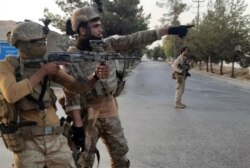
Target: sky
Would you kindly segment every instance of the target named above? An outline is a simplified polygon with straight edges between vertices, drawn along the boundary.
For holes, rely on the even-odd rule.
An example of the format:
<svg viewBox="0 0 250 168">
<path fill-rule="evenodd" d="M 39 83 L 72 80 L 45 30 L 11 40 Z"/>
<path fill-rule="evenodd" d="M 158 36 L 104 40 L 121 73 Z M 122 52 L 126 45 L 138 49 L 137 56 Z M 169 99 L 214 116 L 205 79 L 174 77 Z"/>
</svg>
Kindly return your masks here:
<svg viewBox="0 0 250 168">
<path fill-rule="evenodd" d="M 1 0 L 0 5 L 0 20 L 5 20 L 22 21 L 25 19 L 30 19 L 30 20 L 38 22 L 40 18 L 44 17 L 43 16 L 43 11 L 46 6 L 51 12 L 60 14 L 60 10 L 59 9 L 55 3 L 55 0 Z M 145 14 L 147 14 L 151 13 L 150 26 L 150 28 L 154 28 L 155 26 L 160 25 L 159 19 L 163 16 L 162 15 L 166 9 L 163 9 L 156 6 L 156 1 L 158 0 L 140 0 L 141 4 L 142 5 L 145 12 Z M 197 3 L 193 2 L 198 0 L 183 0 L 184 3 L 187 3 L 190 7 L 189 11 L 184 13 L 180 15 L 180 18 L 181 24 L 186 24 L 191 22 L 195 17 L 197 13 Z M 201 3 L 201 6 L 200 11 L 202 12 L 206 11 L 206 8 L 208 0 L 203 0 L 206 2 Z M 247 13 L 250 13 L 250 0 L 245 0 L 245 1 L 248 5 L 249 3 Z"/>
</svg>

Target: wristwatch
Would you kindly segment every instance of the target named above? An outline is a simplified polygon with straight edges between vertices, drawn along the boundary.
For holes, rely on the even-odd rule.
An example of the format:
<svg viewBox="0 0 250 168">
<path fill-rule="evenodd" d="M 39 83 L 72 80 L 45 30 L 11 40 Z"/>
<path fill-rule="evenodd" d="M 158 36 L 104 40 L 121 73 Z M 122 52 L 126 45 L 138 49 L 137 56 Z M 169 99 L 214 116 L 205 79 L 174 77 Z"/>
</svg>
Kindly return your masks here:
<svg viewBox="0 0 250 168">
<path fill-rule="evenodd" d="M 93 76 L 95 80 L 99 80 L 99 78 L 96 73 L 95 71 L 93 74 Z"/>
</svg>

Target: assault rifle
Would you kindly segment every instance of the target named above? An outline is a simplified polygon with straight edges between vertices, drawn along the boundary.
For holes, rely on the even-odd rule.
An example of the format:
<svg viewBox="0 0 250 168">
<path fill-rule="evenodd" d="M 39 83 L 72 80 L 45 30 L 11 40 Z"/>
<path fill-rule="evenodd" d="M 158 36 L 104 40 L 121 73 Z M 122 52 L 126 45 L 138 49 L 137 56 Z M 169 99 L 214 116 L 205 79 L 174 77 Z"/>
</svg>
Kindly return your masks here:
<svg viewBox="0 0 250 168">
<path fill-rule="evenodd" d="M 184 78 L 188 77 L 192 77 L 191 76 L 190 72 L 189 74 L 190 66 L 187 62 L 186 65 L 185 63 L 182 67 L 179 63 L 179 68 L 183 70 L 182 74 L 181 72 L 180 74 L 184 76 L 186 77 Z"/>
<path fill-rule="evenodd" d="M 59 62 L 77 63 L 82 62 L 99 62 L 102 64 L 109 60 L 115 60 L 136 59 L 133 57 L 125 57 L 120 55 L 122 54 L 118 53 L 98 52 L 84 51 L 81 51 L 77 52 L 52 52 L 50 53 L 44 58 L 24 59 L 20 61 L 20 71 L 22 75 L 24 64 L 36 64 L 52 62 L 58 61 Z"/>
</svg>

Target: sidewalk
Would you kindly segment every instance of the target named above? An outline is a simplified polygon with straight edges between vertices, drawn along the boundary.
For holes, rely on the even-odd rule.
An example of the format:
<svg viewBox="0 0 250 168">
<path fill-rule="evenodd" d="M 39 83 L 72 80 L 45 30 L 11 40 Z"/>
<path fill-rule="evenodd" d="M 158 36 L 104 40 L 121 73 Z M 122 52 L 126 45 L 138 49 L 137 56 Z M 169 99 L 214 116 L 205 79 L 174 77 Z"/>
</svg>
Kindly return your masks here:
<svg viewBox="0 0 250 168">
<path fill-rule="evenodd" d="M 192 69 L 191 72 L 194 73 L 195 73 L 207 76 L 221 80 L 225 81 L 226 82 L 234 85 L 235 86 L 242 87 L 246 89 L 250 89 L 250 81 L 237 79 L 232 78 L 223 76 L 208 72 L 204 71 L 201 71 L 197 69 Z"/>
</svg>

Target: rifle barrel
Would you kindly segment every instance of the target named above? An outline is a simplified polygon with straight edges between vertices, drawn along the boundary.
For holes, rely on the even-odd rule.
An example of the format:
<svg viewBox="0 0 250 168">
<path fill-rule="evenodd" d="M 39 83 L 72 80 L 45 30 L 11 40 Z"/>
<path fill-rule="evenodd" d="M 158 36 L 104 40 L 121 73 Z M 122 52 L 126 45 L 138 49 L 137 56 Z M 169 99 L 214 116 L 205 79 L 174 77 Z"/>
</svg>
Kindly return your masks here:
<svg viewBox="0 0 250 168">
<path fill-rule="evenodd" d="M 81 52 L 74 52 L 76 53 L 70 52 L 52 52 L 47 55 L 47 58 L 41 58 L 29 59 L 21 60 L 21 63 L 25 64 L 28 63 L 44 63 L 56 61 L 65 62 L 70 62 L 68 63 L 75 62 L 102 62 L 104 61 L 117 59 L 118 60 L 136 59 L 138 58 L 132 57 L 126 57 L 122 56 L 118 53 L 97 52 L 96 52 L 83 51 Z"/>
</svg>

